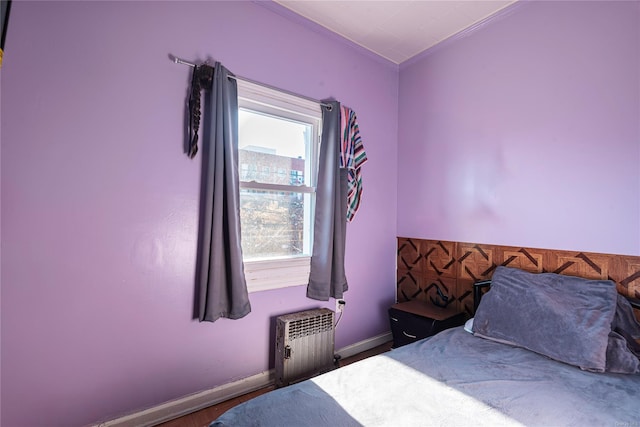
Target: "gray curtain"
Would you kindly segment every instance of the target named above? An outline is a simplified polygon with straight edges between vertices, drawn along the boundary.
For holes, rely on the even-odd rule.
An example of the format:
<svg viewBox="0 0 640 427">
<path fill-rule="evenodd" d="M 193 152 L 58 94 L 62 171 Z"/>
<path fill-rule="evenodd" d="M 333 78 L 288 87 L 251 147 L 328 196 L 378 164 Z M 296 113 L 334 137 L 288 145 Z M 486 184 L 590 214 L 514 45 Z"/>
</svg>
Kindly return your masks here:
<svg viewBox="0 0 640 427">
<path fill-rule="evenodd" d="M 235 79 L 229 79 L 231 73 L 219 63 L 215 63 L 212 87 L 207 93 L 205 108 L 202 169 L 203 177 L 201 196 L 201 205 L 200 238 L 198 256 L 199 316 L 200 321 L 214 321 L 221 317 L 235 319 L 243 317 L 251 311 L 244 272 L 241 244 L 239 209 L 238 146 L 238 113 L 237 84 Z"/>
<path fill-rule="evenodd" d="M 339 161 L 341 143 L 340 132 L 340 104 L 335 101 L 330 101 L 332 108 L 322 107 L 323 117 L 323 125 L 322 138 L 320 149 L 318 181 L 316 193 L 316 202 L 314 226 L 314 239 L 309 283 L 307 289 L 307 297 L 319 300 L 327 300 L 331 297 L 340 299 L 348 288 L 344 266 L 346 235 L 347 189 L 347 170 L 339 168 Z"/>
</svg>

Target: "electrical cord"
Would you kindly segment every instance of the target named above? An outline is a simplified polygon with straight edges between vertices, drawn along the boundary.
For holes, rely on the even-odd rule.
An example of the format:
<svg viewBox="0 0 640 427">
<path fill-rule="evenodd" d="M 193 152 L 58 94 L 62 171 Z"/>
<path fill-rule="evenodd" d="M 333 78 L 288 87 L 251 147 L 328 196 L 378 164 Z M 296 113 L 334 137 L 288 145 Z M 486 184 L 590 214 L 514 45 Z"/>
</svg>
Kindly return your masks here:
<svg viewBox="0 0 640 427">
<path fill-rule="evenodd" d="M 336 329 L 340 321 L 343 316 L 344 312 L 342 311 L 340 311 L 340 314 L 334 326 Z"/>
<path fill-rule="evenodd" d="M 338 299 L 337 301 L 338 305 L 337 312 L 341 313 L 333 327 L 336 329 L 341 319 L 344 314 L 344 308 L 346 305 L 346 301 L 342 299 Z"/>
</svg>

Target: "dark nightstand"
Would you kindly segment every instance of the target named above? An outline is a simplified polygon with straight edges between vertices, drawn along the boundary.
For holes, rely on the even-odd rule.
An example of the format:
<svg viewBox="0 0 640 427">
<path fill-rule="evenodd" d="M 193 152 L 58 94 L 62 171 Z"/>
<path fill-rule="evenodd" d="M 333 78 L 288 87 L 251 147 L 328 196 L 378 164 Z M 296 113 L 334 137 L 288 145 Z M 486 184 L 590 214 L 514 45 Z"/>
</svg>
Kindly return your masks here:
<svg viewBox="0 0 640 427">
<path fill-rule="evenodd" d="M 451 308 L 441 308 L 429 303 L 415 300 L 394 304 L 389 310 L 389 314 L 391 329 L 393 337 L 393 347 L 396 348 L 419 340 L 433 335 L 446 329 L 463 325 L 467 317 L 465 313 L 458 312 Z"/>
</svg>

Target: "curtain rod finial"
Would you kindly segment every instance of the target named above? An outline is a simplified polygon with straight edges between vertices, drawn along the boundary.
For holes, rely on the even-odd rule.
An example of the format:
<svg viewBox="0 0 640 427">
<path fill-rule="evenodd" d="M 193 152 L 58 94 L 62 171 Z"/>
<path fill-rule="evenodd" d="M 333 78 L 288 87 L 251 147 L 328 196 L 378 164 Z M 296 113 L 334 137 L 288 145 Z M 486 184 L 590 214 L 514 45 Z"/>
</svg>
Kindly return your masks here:
<svg viewBox="0 0 640 427">
<path fill-rule="evenodd" d="M 171 59 L 173 63 L 185 65 L 192 67 L 196 67 L 196 64 L 186 61 L 183 60 L 171 54 L 168 54 L 169 59 Z"/>
</svg>

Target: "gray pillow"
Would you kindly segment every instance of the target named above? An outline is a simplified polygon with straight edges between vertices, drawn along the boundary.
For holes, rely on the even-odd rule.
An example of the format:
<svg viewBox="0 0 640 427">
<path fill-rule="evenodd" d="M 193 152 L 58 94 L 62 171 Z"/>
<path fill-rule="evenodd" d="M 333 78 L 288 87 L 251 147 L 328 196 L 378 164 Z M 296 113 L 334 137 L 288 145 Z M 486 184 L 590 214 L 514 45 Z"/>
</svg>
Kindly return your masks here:
<svg viewBox="0 0 640 427">
<path fill-rule="evenodd" d="M 640 325 L 634 316 L 633 309 L 628 301 L 622 296 L 618 294 L 616 312 L 612 322 L 607 351 L 607 356 L 606 371 L 616 373 L 640 373 L 640 345 L 637 341 L 640 337 Z"/>
<path fill-rule="evenodd" d="M 475 335 L 492 340 L 525 348 L 556 360 L 577 366 L 584 370 L 602 372 L 606 370 L 608 342 L 616 309 L 617 295 L 615 284 L 611 281 L 585 279 L 549 273 L 534 274 L 517 269 L 499 266 L 493 274 L 491 289 L 482 299 L 474 318 L 473 331 Z"/>
</svg>

